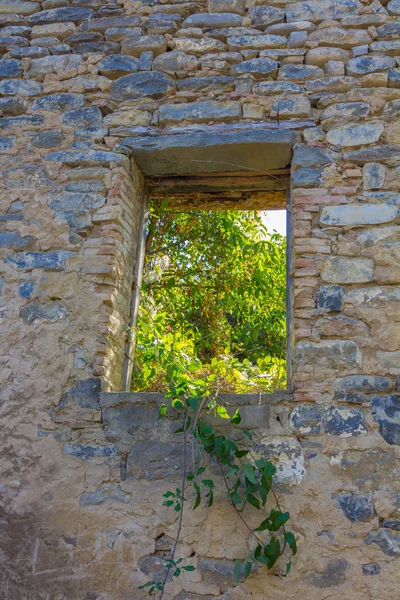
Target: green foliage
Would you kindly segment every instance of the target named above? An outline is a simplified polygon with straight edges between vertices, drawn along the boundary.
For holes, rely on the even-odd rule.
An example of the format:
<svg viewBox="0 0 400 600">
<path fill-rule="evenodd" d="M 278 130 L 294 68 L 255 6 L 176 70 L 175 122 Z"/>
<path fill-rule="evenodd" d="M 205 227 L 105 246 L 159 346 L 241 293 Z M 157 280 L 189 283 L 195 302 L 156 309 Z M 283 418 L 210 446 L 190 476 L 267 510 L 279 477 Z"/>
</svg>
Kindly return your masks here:
<svg viewBox="0 0 400 600">
<path fill-rule="evenodd" d="M 159 340 L 163 341 L 163 352 L 173 352 L 190 369 L 194 379 L 206 378 L 211 385 L 210 375 L 214 377 L 213 389 L 241 393 L 252 391 L 271 391 L 285 386 L 285 349 L 286 239 L 278 234 L 269 235 L 262 221 L 260 213 L 241 211 L 170 211 L 165 203 L 152 205 L 146 248 L 146 259 L 139 317 L 136 335 L 136 352 L 132 391 L 165 391 L 168 375 L 161 366 Z"/>
</svg>

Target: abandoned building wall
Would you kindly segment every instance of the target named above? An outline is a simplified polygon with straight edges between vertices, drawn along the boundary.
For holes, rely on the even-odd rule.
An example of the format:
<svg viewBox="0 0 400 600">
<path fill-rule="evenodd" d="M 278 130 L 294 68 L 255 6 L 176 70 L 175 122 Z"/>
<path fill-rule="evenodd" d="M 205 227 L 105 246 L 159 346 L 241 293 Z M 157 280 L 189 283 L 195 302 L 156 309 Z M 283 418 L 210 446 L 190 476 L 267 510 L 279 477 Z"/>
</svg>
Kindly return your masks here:
<svg viewBox="0 0 400 600">
<path fill-rule="evenodd" d="M 158 397 L 138 399 L 120 393 L 135 253 L 144 198 L 144 178 L 130 157 L 135 138 L 224 126 L 293 131 L 292 194 L 294 308 L 293 319 L 294 395 L 285 394 L 243 407 L 250 428 L 278 466 L 282 503 L 291 513 L 300 551 L 295 567 L 287 580 L 262 571 L 232 590 L 233 560 L 247 548 L 247 534 L 232 517 L 229 506 L 221 494 L 212 510 L 186 514 L 182 550 L 199 568 L 171 584 L 165 598 L 179 600 L 294 598 L 392 600 L 398 596 L 400 544 L 400 274 L 399 209 L 400 195 L 400 6 L 398 0 L 313 0 L 298 2 L 231 0 L 188 1 L 114 0 L 2 0 L 0 7 L 0 193 L 1 420 L 0 596 L 8 600 L 124 600 L 146 597 L 136 589 L 156 572 L 176 527 L 174 515 L 162 505 L 162 493 L 172 486 L 179 463 L 167 425 L 154 426 Z M 120 466 L 127 454 L 127 479 L 122 482 Z"/>
</svg>

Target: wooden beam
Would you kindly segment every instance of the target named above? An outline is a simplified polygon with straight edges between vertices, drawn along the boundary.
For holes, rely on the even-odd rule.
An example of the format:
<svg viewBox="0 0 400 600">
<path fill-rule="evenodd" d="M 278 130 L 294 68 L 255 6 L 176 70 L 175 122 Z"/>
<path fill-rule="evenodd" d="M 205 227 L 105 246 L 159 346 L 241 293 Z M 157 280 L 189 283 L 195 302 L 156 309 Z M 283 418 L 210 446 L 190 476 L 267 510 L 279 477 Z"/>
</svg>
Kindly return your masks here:
<svg viewBox="0 0 400 600">
<path fill-rule="evenodd" d="M 186 192 L 170 194 L 165 192 L 153 193 L 150 188 L 150 197 L 156 199 L 168 199 L 170 210 L 284 210 L 286 207 L 286 190 L 270 191 L 237 191 L 229 192 L 225 191 L 215 192 Z"/>
</svg>

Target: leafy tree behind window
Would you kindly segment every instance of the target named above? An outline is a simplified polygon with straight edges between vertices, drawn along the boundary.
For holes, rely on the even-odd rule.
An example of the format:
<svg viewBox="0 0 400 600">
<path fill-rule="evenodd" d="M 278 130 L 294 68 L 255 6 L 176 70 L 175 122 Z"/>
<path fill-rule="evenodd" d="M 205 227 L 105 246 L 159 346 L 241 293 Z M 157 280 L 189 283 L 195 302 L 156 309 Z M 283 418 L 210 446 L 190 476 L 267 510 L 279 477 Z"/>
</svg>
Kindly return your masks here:
<svg viewBox="0 0 400 600">
<path fill-rule="evenodd" d="M 285 353 L 286 333 L 285 310 L 286 282 L 286 239 L 277 233 L 269 234 L 262 220 L 262 213 L 251 211 L 177 211 L 169 209 L 167 203 L 152 204 L 147 238 L 144 277 L 136 336 L 136 352 L 132 390 L 137 391 L 164 391 L 167 365 L 179 364 L 179 368 L 187 369 L 195 379 L 213 374 L 217 391 L 234 392 L 271 391 L 285 386 Z"/>
</svg>

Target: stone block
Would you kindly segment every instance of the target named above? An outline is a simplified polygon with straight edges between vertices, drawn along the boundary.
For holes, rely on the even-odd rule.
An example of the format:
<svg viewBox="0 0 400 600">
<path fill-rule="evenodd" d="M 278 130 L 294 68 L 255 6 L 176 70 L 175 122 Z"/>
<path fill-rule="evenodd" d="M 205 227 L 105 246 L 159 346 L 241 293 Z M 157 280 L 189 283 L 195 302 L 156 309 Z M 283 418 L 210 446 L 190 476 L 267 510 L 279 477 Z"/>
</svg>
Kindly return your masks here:
<svg viewBox="0 0 400 600">
<path fill-rule="evenodd" d="M 74 252 L 60 250 L 59 251 L 43 252 L 21 252 L 9 255 L 5 260 L 13 265 L 19 270 L 30 270 L 34 269 L 53 270 L 59 270 L 64 268 L 66 260 L 72 256 L 74 256 Z"/>
<path fill-rule="evenodd" d="M 340 284 L 359 283 L 365 283 L 373 281 L 374 267 L 374 263 L 372 259 L 366 258 L 353 258 L 341 256 L 332 256 L 327 259 L 323 267 L 321 274 L 321 278 L 324 282 Z"/>
<path fill-rule="evenodd" d="M 304 20 L 319 23 L 326 20 L 339 19 L 347 15 L 355 15 L 361 13 L 363 6 L 358 0 L 336 0 L 334 3 L 329 0 L 307 0 L 288 4 L 286 10 L 286 17 L 287 23 Z"/>
<path fill-rule="evenodd" d="M 372 399 L 371 404 L 373 418 L 379 425 L 379 432 L 386 442 L 392 445 L 400 445 L 400 394 L 392 394 L 385 396 L 377 396 Z"/>
<path fill-rule="evenodd" d="M 396 63 L 395 59 L 389 56 L 381 55 L 366 55 L 351 59 L 347 64 L 346 69 L 347 75 L 356 77 L 372 73 L 385 71 L 395 67 Z"/>
<path fill-rule="evenodd" d="M 323 76 L 323 71 L 319 67 L 312 65 L 291 64 L 283 65 L 279 71 L 278 80 L 306 81 L 311 79 L 315 79 Z"/>
<path fill-rule="evenodd" d="M 340 61 L 337 61 L 331 60 L 326 63 L 324 67 L 324 71 L 327 75 L 338 76 L 343 76 L 345 72 L 344 63 Z"/>
<path fill-rule="evenodd" d="M 364 44 L 368 44 L 372 41 L 371 37 L 367 31 L 362 29 L 345 29 L 338 27 L 330 26 L 318 29 L 309 35 L 309 41 L 317 43 L 324 46 L 329 46 L 350 49 L 355 46 Z"/>
<path fill-rule="evenodd" d="M 40 167 L 31 165 L 27 165 L 20 167 L 6 169 L 3 173 L 4 182 L 7 189 L 14 189 L 37 190 L 41 188 L 48 188 L 53 185 L 52 181 L 48 178 L 46 171 Z"/>
<path fill-rule="evenodd" d="M 192 77 L 182 80 L 178 80 L 177 86 L 179 91 L 183 91 L 198 92 L 198 91 L 207 92 L 220 93 L 230 91 L 234 91 L 235 87 L 235 77 L 231 76 L 212 76 L 208 77 Z"/>
<path fill-rule="evenodd" d="M 199 65 L 198 59 L 181 51 L 171 51 L 163 54 L 155 58 L 153 65 L 153 70 L 157 71 L 161 71 L 170 75 L 180 74 L 185 75 L 190 71 L 196 70 Z"/>
<path fill-rule="evenodd" d="M 176 50 L 179 50 L 198 57 L 208 53 L 223 52 L 226 50 L 226 45 L 222 41 L 208 37 L 198 38 L 186 38 L 181 37 L 174 40 Z"/>
<path fill-rule="evenodd" d="M 233 35 L 227 38 L 227 43 L 229 51 L 240 51 L 248 49 L 255 50 L 284 48 L 286 45 L 286 38 L 282 36 L 268 35 L 256 35 Z"/>
<path fill-rule="evenodd" d="M 31 59 L 43 57 L 49 55 L 49 51 L 46 47 L 33 46 L 28 47 L 19 47 L 11 48 L 9 52 L 11 58 L 21 59 L 24 58 L 33 58 Z"/>
<path fill-rule="evenodd" d="M 66 150 L 56 151 L 45 156 L 45 160 L 53 160 L 65 164 L 79 166 L 83 163 L 92 165 L 113 163 L 120 164 L 130 164 L 124 155 L 118 154 L 115 152 L 110 152 L 99 150 L 86 149 L 88 150 Z"/>
<path fill-rule="evenodd" d="M 260 95 L 266 95 L 266 96 L 282 94 L 295 94 L 304 92 L 304 88 L 294 83 L 287 81 L 262 81 L 254 83 L 253 89 L 253 93 Z"/>
<path fill-rule="evenodd" d="M 73 22 L 81 22 L 90 19 L 94 14 L 94 10 L 76 6 L 77 7 L 63 7 L 46 10 L 42 10 L 41 12 L 37 12 L 31 15 L 27 19 L 28 25 L 42 25 L 54 23 Z"/>
<path fill-rule="evenodd" d="M 362 174 L 363 184 L 363 188 L 369 190 L 376 189 L 380 189 L 384 187 L 387 173 L 385 166 L 379 163 L 368 163 L 363 166 Z M 380 205 L 375 208 L 383 208 L 383 212 L 388 213 L 388 205 Z M 379 222 L 385 222 L 384 220 Z"/>
<path fill-rule="evenodd" d="M 208 29 L 209 28 L 215 28 L 234 27 L 242 25 L 242 17 L 236 13 L 214 13 L 216 12 L 207 13 L 199 12 L 191 15 L 184 20 L 182 24 L 183 27 L 195 27 Z"/>
<path fill-rule="evenodd" d="M 337 505 L 343 512 L 347 519 L 354 522 L 368 522 L 372 520 L 375 514 L 375 512 L 371 494 L 347 493 L 344 492 L 340 493 L 335 493 L 331 496 L 335 501 Z"/>
<path fill-rule="evenodd" d="M 245 14 L 245 7 L 246 3 L 245 0 L 210 0 L 209 7 L 211 12 L 221 13 L 224 12 L 228 12 L 235 13 L 241 15 Z"/>
<path fill-rule="evenodd" d="M 267 437 L 262 439 L 253 447 L 252 452 L 253 457 L 257 459 L 261 457 L 271 461 L 276 467 L 276 472 L 274 476 L 274 480 L 276 484 L 289 485 L 299 485 L 304 478 L 306 473 L 304 462 L 304 458 L 301 446 L 297 439 L 286 437 Z"/>
<path fill-rule="evenodd" d="M 41 10 L 41 6 L 39 2 L 20 0 L 5 0 L 0 5 L 0 14 L 3 15 L 9 14 L 12 15 L 17 15 L 28 16 Z"/>
<path fill-rule="evenodd" d="M 112 79 L 115 79 L 131 73 L 137 72 L 139 68 L 139 60 L 136 58 L 119 54 L 113 54 L 104 58 L 97 64 L 97 68 L 100 74 Z"/>
<path fill-rule="evenodd" d="M 0 35 L 0 49 L 4 52 L 13 48 L 18 47 L 25 47 L 29 45 L 28 41 L 25 37 L 21 36 L 14 36 Z"/>
<path fill-rule="evenodd" d="M 57 73 L 71 70 L 75 71 L 83 62 L 82 56 L 78 55 L 62 55 L 60 56 L 47 56 L 42 58 L 34 59 L 31 61 L 28 73 L 31 76 L 44 76 L 50 73 Z"/>
<path fill-rule="evenodd" d="M 5 98 L 0 98 L 0 110 L 3 115 L 11 115 L 13 116 L 20 115 L 26 111 L 28 105 L 26 100 L 22 98 L 7 97 Z"/>
<path fill-rule="evenodd" d="M 82 408 L 99 409 L 99 399 L 102 387 L 100 378 L 91 378 L 86 380 L 78 381 L 75 387 L 70 389 L 70 394 L 73 401 Z"/>
<path fill-rule="evenodd" d="M 369 115 L 371 110 L 371 104 L 364 102 L 359 102 L 349 103 L 345 102 L 343 103 L 333 104 L 321 112 L 320 119 L 324 126 L 335 126 L 338 122 L 341 123 L 357 119 L 361 119 Z"/>
<path fill-rule="evenodd" d="M 159 113 L 159 120 L 160 124 L 173 123 L 178 123 L 184 120 L 195 122 L 220 121 L 228 121 L 238 119 L 241 115 L 241 110 L 240 103 L 235 101 L 221 101 L 207 100 L 192 103 L 178 104 L 164 104 L 160 106 Z"/>
<path fill-rule="evenodd" d="M 133 36 L 138 36 L 142 35 L 142 31 L 140 27 L 130 28 L 126 28 L 119 27 L 107 29 L 105 34 L 105 38 L 107 42 L 115 42 L 119 43 Z"/>
<path fill-rule="evenodd" d="M 34 290 L 35 286 L 35 282 L 28 281 L 20 284 L 19 283 L 18 293 L 19 291 L 19 296 L 25 299 L 29 299 L 32 297 Z"/>
<path fill-rule="evenodd" d="M 295 48 L 302 48 L 304 47 L 308 37 L 308 35 L 306 31 L 295 31 L 291 33 L 290 34 L 288 44 L 288 49 Z"/>
<path fill-rule="evenodd" d="M 297 167 L 303 167 L 308 168 L 312 167 L 325 166 L 336 162 L 337 158 L 336 153 L 325 148 L 304 144 L 296 144 L 293 155 L 292 164 Z"/>
<path fill-rule="evenodd" d="M 317 307 L 319 312 L 338 312 L 341 310 L 343 301 L 344 293 L 344 288 L 340 286 L 334 285 L 324 285 L 319 287 L 317 297 Z"/>
<path fill-rule="evenodd" d="M 152 68 L 154 56 L 152 51 L 147 51 L 141 53 L 139 61 L 139 70 L 142 71 L 148 71 L 152 70 Z"/>
<path fill-rule="evenodd" d="M 120 52 L 120 44 L 109 41 L 105 42 L 87 42 L 75 45 L 73 51 L 75 55 L 83 56 L 89 54 L 98 54 L 111 55 Z"/>
<path fill-rule="evenodd" d="M 349 566 L 348 562 L 342 559 L 329 561 L 325 569 L 322 573 L 312 573 L 310 579 L 312 585 L 320 589 L 324 589 L 339 586 L 346 582 L 346 572 Z"/>
<path fill-rule="evenodd" d="M 98 125 L 102 124 L 102 114 L 97 106 L 91 106 L 87 107 L 69 110 L 64 112 L 61 117 L 61 122 L 65 125 L 75 128 L 80 128 Z"/>
<path fill-rule="evenodd" d="M 31 236 L 26 236 L 22 237 L 19 232 L 4 231 L 0 233 L 0 248 L 4 248 L 11 249 L 15 251 L 22 250 L 28 245 L 32 244 L 35 239 Z"/>
<path fill-rule="evenodd" d="M 279 118 L 280 120 L 289 119 L 307 119 L 311 117 L 311 106 L 310 101 L 307 96 L 297 95 L 291 96 L 293 97 L 280 98 L 276 100 L 272 106 L 270 117 L 273 118 Z"/>
<path fill-rule="evenodd" d="M 376 563 L 369 563 L 365 565 L 362 565 L 362 571 L 363 575 L 377 575 L 381 572 L 381 567 Z"/>
<path fill-rule="evenodd" d="M 292 183 L 293 187 L 298 188 L 311 188 L 320 186 L 322 182 L 323 176 L 323 169 L 321 168 L 311 169 L 313 168 L 299 168 L 294 171 L 292 175 Z"/>
<path fill-rule="evenodd" d="M 133 100 L 144 97 L 160 98 L 175 90 L 176 85 L 173 79 L 162 73 L 154 71 L 155 72 L 141 72 L 128 75 L 119 78 L 114 81 L 111 90 L 112 98 L 120 101 Z"/>
<path fill-rule="evenodd" d="M 294 352 L 294 358 L 297 370 L 306 367 L 313 370 L 317 369 L 327 369 L 334 370 L 351 369 L 360 364 L 361 357 L 356 342 L 345 340 L 326 340 L 321 342 L 301 341 L 296 344 Z"/>
<path fill-rule="evenodd" d="M 0 136 L 0 153 L 5 153 L 9 151 L 16 143 L 17 138 L 14 136 Z M 1 103 L 0 106 L 1 108 Z"/>
<path fill-rule="evenodd" d="M 51 94 L 34 100 L 32 104 L 32 110 L 36 111 L 45 110 L 49 111 L 60 110 L 67 110 L 79 108 L 83 106 L 85 102 L 85 98 L 83 94 L 67 93 L 61 93 L 57 94 Z"/>
<path fill-rule="evenodd" d="M 285 13 L 284 9 L 272 6 L 266 5 L 254 5 L 249 10 L 248 15 L 252 22 L 252 25 L 257 28 L 258 27 L 264 28 L 267 26 L 284 21 Z"/>
<path fill-rule="evenodd" d="M 127 16 L 114 16 L 108 17 L 98 18 L 87 20 L 79 27 L 82 32 L 99 32 L 104 34 L 108 29 L 113 28 L 121 27 L 126 28 L 134 28 L 140 25 L 141 21 L 140 16 L 136 15 L 131 15 Z"/>
<path fill-rule="evenodd" d="M 268 58 L 253 58 L 232 66 L 231 72 L 237 75 L 245 74 L 249 74 L 256 78 L 263 78 L 268 75 L 272 76 L 276 73 L 279 66 L 277 62 Z"/>
<path fill-rule="evenodd" d="M 307 91 L 315 94 L 320 92 L 325 94 L 329 92 L 333 93 L 340 92 L 346 92 L 358 86 L 357 79 L 352 77 L 342 76 L 327 76 L 322 78 L 317 78 L 311 81 L 306 81 L 305 86 Z"/>
<path fill-rule="evenodd" d="M 123 54 L 139 58 L 142 52 L 148 51 L 152 51 L 155 57 L 167 51 L 167 46 L 165 37 L 161 35 L 144 35 L 142 36 L 135 36 L 123 41 L 121 45 Z"/>
<path fill-rule="evenodd" d="M 36 302 L 32 302 L 23 307 L 20 311 L 20 315 L 25 324 L 31 325 L 35 325 L 38 323 L 47 323 L 65 321 L 69 311 L 65 306 L 65 305 L 60 302 L 53 301 L 44 304 L 40 304 Z"/>
<path fill-rule="evenodd" d="M 321 420 L 323 408 L 317 405 L 312 405 L 298 404 L 293 410 L 290 416 L 290 424 L 295 433 L 302 435 L 311 435 L 309 434 L 317 435 L 321 433 Z"/>
<path fill-rule="evenodd" d="M 371 531 L 365 539 L 364 543 L 368 545 L 375 544 L 379 546 L 385 555 L 395 557 L 400 557 L 400 532 L 386 528 L 382 528 L 377 530 Z"/>
<path fill-rule="evenodd" d="M 89 445 L 66 443 L 64 446 L 64 454 L 73 456 L 84 461 L 90 461 L 99 458 L 104 459 L 104 461 L 113 465 L 119 465 L 120 461 L 119 453 L 117 447 L 113 445 L 107 445 L 103 446 L 99 445 Z"/>
<path fill-rule="evenodd" d="M 44 123 L 44 118 L 39 115 L 23 115 L 19 116 L 13 117 L 0 118 L 0 130 L 12 128 L 17 127 L 27 129 L 30 127 L 38 127 Z M 25 187 L 26 183 L 23 183 L 21 187 Z"/>
<path fill-rule="evenodd" d="M 7 96 L 36 96 L 42 94 L 42 86 L 38 82 L 27 80 L 9 79 L 11 80 L 6 80 L 0 81 L 0 94 Z"/>
<path fill-rule="evenodd" d="M 400 40 L 392 40 L 390 41 L 383 41 L 373 42 L 370 46 L 370 50 L 373 52 L 384 54 L 395 57 L 399 55 L 400 47 Z"/>
<path fill-rule="evenodd" d="M 121 489 L 121 487 L 117 484 L 103 484 L 95 493 L 83 493 L 80 498 L 80 504 L 82 507 L 89 506 L 96 506 L 101 505 L 110 501 L 112 502 L 130 503 L 131 499 L 131 495 Z"/>
<path fill-rule="evenodd" d="M 322 226 L 350 226 L 373 225 L 388 223 L 396 219 L 399 210 L 396 206 L 388 204 L 350 204 L 348 205 L 342 205 L 338 206 L 324 207 L 321 213 L 320 222 Z"/>
<path fill-rule="evenodd" d="M 390 0 L 386 7 L 387 10 L 390 15 L 399 16 L 400 16 L 400 0 Z"/>
<path fill-rule="evenodd" d="M 172 444 L 155 440 L 146 440 L 132 445 L 132 449 L 128 457 L 127 464 L 127 478 L 139 479 L 143 478 L 148 480 L 161 479 L 168 481 L 180 480 L 182 476 L 183 460 L 183 449 L 182 445 L 175 443 Z"/>
<path fill-rule="evenodd" d="M 345 392 L 359 392 L 368 394 L 373 393 L 379 393 L 389 391 L 393 386 L 392 380 L 388 377 L 371 375 L 353 375 L 351 376 L 341 377 L 334 380 L 334 389 Z"/>
<path fill-rule="evenodd" d="M 365 415 L 360 409 L 354 408 L 345 408 L 332 406 L 324 410 L 322 417 L 321 424 L 322 433 L 342 437 L 355 437 L 367 433 L 368 430 L 365 419 Z"/>
<path fill-rule="evenodd" d="M 31 137 L 31 143 L 34 147 L 51 149 L 49 148 L 55 148 L 61 145 L 65 139 L 62 130 L 56 129 L 53 130 L 43 131 L 36 134 Z"/>
<path fill-rule="evenodd" d="M 327 139 L 329 143 L 343 147 L 367 145 L 378 142 L 384 130 L 384 125 L 381 123 L 374 123 L 358 124 L 354 123 L 351 124 L 334 128 L 327 133 Z"/>
<path fill-rule="evenodd" d="M 0 59 L 0 78 L 17 77 L 22 73 L 22 69 L 20 60 L 15 59 Z"/>
</svg>

